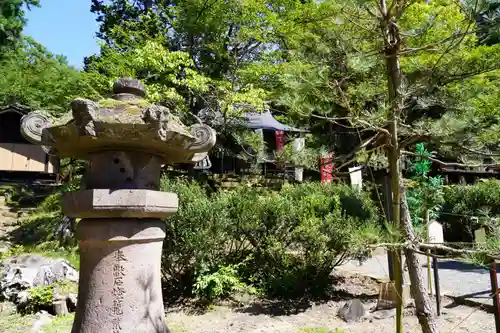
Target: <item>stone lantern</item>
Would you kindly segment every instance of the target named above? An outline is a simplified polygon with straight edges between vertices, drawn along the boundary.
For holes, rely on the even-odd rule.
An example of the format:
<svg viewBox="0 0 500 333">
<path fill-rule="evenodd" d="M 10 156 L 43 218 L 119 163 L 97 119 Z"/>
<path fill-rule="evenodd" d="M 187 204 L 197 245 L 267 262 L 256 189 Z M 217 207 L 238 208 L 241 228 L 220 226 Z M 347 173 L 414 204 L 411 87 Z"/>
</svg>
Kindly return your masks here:
<svg viewBox="0 0 500 333">
<path fill-rule="evenodd" d="M 79 241 L 80 257 L 80 271 L 78 301 L 72 333 L 162 333 L 169 332 L 166 326 L 161 287 L 161 254 L 166 225 L 163 219 L 175 213 L 178 208 L 177 194 L 159 191 L 161 165 L 190 162 L 196 163 L 204 159 L 208 151 L 215 145 L 216 133 L 211 127 L 199 123 L 188 128 L 164 106 L 150 105 L 144 100 L 146 88 L 137 80 L 126 78 L 117 80 L 114 85 L 112 98 L 97 102 L 79 98 L 71 102 L 71 112 L 56 121 L 41 113 L 34 112 L 22 117 L 21 133 L 32 143 L 42 145 L 49 154 L 88 160 L 89 166 L 82 182 L 82 190 L 63 194 L 63 210 L 66 215 L 82 219 L 77 225 L 76 235 Z"/>
</svg>

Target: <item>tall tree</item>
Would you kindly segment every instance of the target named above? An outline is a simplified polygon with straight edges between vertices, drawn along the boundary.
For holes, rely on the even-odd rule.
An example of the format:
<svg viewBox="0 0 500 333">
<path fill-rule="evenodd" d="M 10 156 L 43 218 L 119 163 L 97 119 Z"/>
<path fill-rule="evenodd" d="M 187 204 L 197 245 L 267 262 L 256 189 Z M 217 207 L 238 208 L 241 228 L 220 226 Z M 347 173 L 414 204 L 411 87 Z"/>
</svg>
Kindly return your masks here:
<svg viewBox="0 0 500 333">
<path fill-rule="evenodd" d="M 26 23 L 24 7 L 28 9 L 32 6 L 39 6 L 39 0 L 2 0 L 0 3 L 0 55 L 5 52 L 6 48 L 11 47 L 17 43 L 21 35 L 21 33 Z"/>
<path fill-rule="evenodd" d="M 325 1 L 309 5 L 310 10 L 297 11 L 298 20 L 291 20 L 281 27 L 285 37 L 282 46 L 262 61 L 253 64 L 242 71 L 246 78 L 273 91 L 274 100 L 289 116 L 308 121 L 318 119 L 338 125 L 342 128 L 354 129 L 358 136 L 357 148 L 346 156 L 345 166 L 355 161 L 367 165 L 377 154 L 390 171 L 393 185 L 393 221 L 407 242 L 414 245 L 415 239 L 407 206 L 402 171 L 402 157 L 413 154 L 407 148 L 418 142 L 427 141 L 444 157 L 464 160 L 463 166 L 475 158 L 474 164 L 488 163 L 498 166 L 496 159 L 500 148 L 500 138 L 497 134 L 500 119 L 498 111 L 498 92 L 492 87 L 500 83 L 499 47 L 495 45 L 478 45 L 475 33 L 476 13 L 482 9 L 477 2 L 472 6 L 466 7 L 452 1 L 376 1 Z M 424 286 L 415 248 L 405 250 L 419 319 L 424 333 L 437 332 L 430 301 Z M 396 267 L 396 287 L 401 296 L 401 268 L 399 263 Z M 397 332 L 402 332 L 402 308 L 400 303 L 397 314 Z M 297 155 L 294 162 L 302 164 L 309 159 Z"/>
<path fill-rule="evenodd" d="M 101 24 L 98 37 L 106 43 L 122 49 L 128 47 L 131 41 L 135 43 L 142 39 L 163 37 L 164 44 L 172 51 L 184 51 L 189 53 L 198 69 L 211 78 L 221 79 L 234 75 L 234 70 L 256 57 L 265 47 L 272 47 L 280 37 L 280 33 L 273 28 L 278 19 L 290 11 L 301 5 L 303 1 L 294 0 L 250 1 L 207 1 L 203 0 L 187 1 L 140 1 L 114 0 L 108 3 L 98 0 L 93 0 L 91 11 L 97 14 L 97 19 Z"/>
<path fill-rule="evenodd" d="M 69 101 L 79 95 L 86 97 L 93 97 L 97 96 L 95 91 L 87 82 L 82 73 L 68 65 L 64 57 L 53 55 L 42 46 L 30 38 L 26 37 L 19 41 L 18 47 L 3 54 L 0 63 L 0 105 L 19 103 L 34 108 L 43 108 L 57 113 L 65 110 Z"/>
</svg>

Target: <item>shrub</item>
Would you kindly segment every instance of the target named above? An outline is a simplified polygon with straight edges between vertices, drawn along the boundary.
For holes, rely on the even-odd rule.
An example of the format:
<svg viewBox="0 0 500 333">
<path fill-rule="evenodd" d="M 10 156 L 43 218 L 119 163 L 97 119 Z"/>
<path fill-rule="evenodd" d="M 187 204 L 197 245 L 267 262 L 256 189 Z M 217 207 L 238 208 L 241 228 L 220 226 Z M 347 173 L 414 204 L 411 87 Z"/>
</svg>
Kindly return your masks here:
<svg viewBox="0 0 500 333">
<path fill-rule="evenodd" d="M 500 180 L 486 180 L 473 185 L 459 185 L 445 186 L 444 191 L 445 203 L 441 211 L 440 220 L 443 224 L 448 241 L 459 241 L 468 242 L 473 241 L 474 230 L 481 227 L 489 227 L 491 217 L 500 217 Z M 472 216 L 478 216 L 478 223 L 473 221 Z"/>
<path fill-rule="evenodd" d="M 409 183 L 406 192 L 407 201 L 415 231 L 420 232 L 426 227 L 426 215 L 429 211 L 429 218 L 436 219 L 443 203 L 443 179 L 439 174 L 433 177 L 429 176 L 431 169 L 432 162 L 423 157 L 416 157 L 408 161 L 411 181 Z M 432 153 L 428 152 L 423 143 L 417 143 L 415 152 L 420 155 L 432 157 Z"/>
<path fill-rule="evenodd" d="M 228 213 L 236 239 L 240 243 L 251 249 L 250 254 L 247 258 L 246 271 L 244 275 L 268 293 L 274 295 L 298 295 L 308 292 L 323 291 L 329 281 L 329 276 L 335 266 L 347 258 L 359 256 L 370 237 L 377 238 L 378 230 L 374 227 L 376 219 L 376 210 L 368 197 L 345 186 L 327 184 L 309 183 L 293 186 L 285 186 L 280 192 L 258 191 L 252 188 L 241 187 L 233 191 L 225 193 L 223 200 L 227 203 Z M 363 232 L 369 229 L 372 232 Z"/>
<path fill-rule="evenodd" d="M 226 259 L 224 246 L 229 238 L 224 225 L 227 220 L 223 217 L 224 211 L 215 198 L 207 194 L 203 188 L 197 183 L 189 180 L 171 180 L 164 177 L 161 182 L 162 190 L 177 193 L 180 198 L 180 204 L 179 211 L 167 220 L 167 234 L 164 244 L 164 249 L 162 261 L 162 268 L 164 281 L 167 288 L 175 288 L 181 293 L 191 294 L 193 284 L 196 277 L 196 272 L 200 272 L 204 266 L 212 268 L 225 264 L 231 264 Z M 172 293 L 177 290 L 171 290 Z"/>
<path fill-rule="evenodd" d="M 191 287 L 198 276 L 198 281 L 213 281 L 214 276 L 220 278 L 222 273 L 237 278 L 235 270 L 220 272 L 221 267 L 237 267 L 238 279 L 262 289 L 269 294 L 290 296 L 325 288 L 332 269 L 344 259 L 360 256 L 366 251 L 366 244 L 376 242 L 379 237 L 376 209 L 366 193 L 359 193 L 345 186 L 329 184 L 325 185 L 313 183 L 284 187 L 280 192 L 242 186 L 230 191 L 224 191 L 209 195 L 198 184 L 184 180 L 174 181 L 164 178 L 162 182 L 162 189 L 178 193 L 180 198 L 179 212 L 168 220 L 168 231 L 163 259 L 164 276 L 167 287 L 182 284 L 182 288 Z M 237 285 L 236 280 L 228 279 L 228 285 Z M 198 291 L 204 288 L 198 285 Z"/>
<path fill-rule="evenodd" d="M 24 314 L 35 313 L 41 310 L 45 310 L 51 313 L 53 312 L 54 290 L 61 294 L 65 295 L 70 292 L 76 293 L 78 288 L 77 284 L 70 281 L 63 280 L 47 286 L 37 286 L 32 288 L 28 290 L 29 300 L 27 304 L 23 307 L 18 310 Z"/>
<path fill-rule="evenodd" d="M 194 293 L 202 299 L 211 300 L 218 298 L 230 296 L 231 294 L 244 292 L 253 294 L 257 291 L 253 288 L 248 286 L 240 280 L 237 270 L 232 266 L 221 266 L 216 272 L 210 273 L 207 267 L 204 267 L 202 271 L 198 275 L 194 287 Z"/>
<path fill-rule="evenodd" d="M 21 313 L 25 313 L 26 314 L 31 313 L 35 313 L 41 310 L 52 311 L 53 293 L 53 286 L 37 286 L 28 290 L 29 296 L 29 300 L 25 307 L 21 309 L 19 309 Z"/>
</svg>

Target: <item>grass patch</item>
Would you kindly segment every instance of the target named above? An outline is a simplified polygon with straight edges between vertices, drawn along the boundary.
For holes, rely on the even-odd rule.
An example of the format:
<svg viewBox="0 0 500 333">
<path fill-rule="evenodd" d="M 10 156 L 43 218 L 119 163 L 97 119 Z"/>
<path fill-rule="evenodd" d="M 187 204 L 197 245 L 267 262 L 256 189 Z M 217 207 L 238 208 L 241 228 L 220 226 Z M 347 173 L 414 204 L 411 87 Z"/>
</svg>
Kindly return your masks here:
<svg viewBox="0 0 500 333">
<path fill-rule="evenodd" d="M 68 261 L 75 269 L 79 270 L 80 260 L 78 250 L 77 248 L 67 249 L 58 247 L 58 242 L 54 241 L 49 241 L 34 245 L 15 245 L 7 252 L 0 254 L 0 260 L 10 257 L 20 255 L 38 255 L 54 259 L 64 259 Z"/>
<path fill-rule="evenodd" d="M 58 317 L 54 317 L 53 321 L 49 324 L 43 326 L 43 332 L 46 333 L 70 333 L 74 319 L 74 313 L 72 313 L 67 315 Z"/>
<path fill-rule="evenodd" d="M 25 333 L 29 331 L 33 323 L 36 319 L 36 315 L 29 315 L 23 316 L 17 313 L 12 314 L 8 315 L 2 315 L 0 312 L 0 332 L 17 333 Z"/>
</svg>

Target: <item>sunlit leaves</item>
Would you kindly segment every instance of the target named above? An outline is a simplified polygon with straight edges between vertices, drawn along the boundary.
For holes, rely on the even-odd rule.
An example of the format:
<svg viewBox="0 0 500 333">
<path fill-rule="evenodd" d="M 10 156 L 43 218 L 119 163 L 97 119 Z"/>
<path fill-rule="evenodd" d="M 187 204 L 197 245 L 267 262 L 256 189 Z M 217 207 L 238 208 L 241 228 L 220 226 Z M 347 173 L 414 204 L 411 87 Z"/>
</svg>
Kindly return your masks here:
<svg viewBox="0 0 500 333">
<path fill-rule="evenodd" d="M 78 96 L 91 98 L 95 98 L 99 95 L 87 83 L 82 74 L 68 65 L 63 57 L 54 56 L 41 45 L 27 38 L 20 41 L 19 47 L 9 53 L 4 53 L 0 63 L 0 105 L 7 105 L 15 103 L 20 103 L 35 108 L 42 108 L 52 112 L 58 112 L 65 111 L 70 100 Z"/>
</svg>

